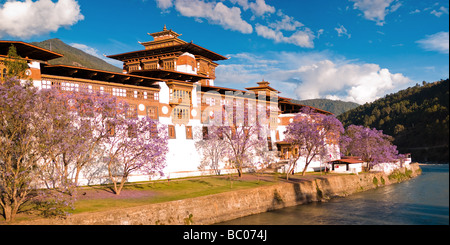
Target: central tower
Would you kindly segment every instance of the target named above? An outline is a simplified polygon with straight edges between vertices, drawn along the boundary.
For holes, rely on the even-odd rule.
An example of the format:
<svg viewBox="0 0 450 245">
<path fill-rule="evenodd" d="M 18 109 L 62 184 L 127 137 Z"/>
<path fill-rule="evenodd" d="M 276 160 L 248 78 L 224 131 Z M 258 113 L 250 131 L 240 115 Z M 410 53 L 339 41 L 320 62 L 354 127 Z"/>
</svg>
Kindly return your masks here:
<svg viewBox="0 0 450 245">
<path fill-rule="evenodd" d="M 179 39 L 181 35 L 170 29 L 168 30 L 165 25 L 162 31 L 148 34 L 153 37 L 154 41 L 143 42 L 139 42 L 146 49 L 121 54 L 106 56 L 123 62 L 123 72 L 126 73 L 157 78 L 175 80 L 187 82 L 197 82 L 202 85 L 213 86 L 215 77 L 215 70 L 218 65 L 215 61 L 222 60 L 226 60 L 227 58 L 214 52 L 190 42 Z"/>
</svg>

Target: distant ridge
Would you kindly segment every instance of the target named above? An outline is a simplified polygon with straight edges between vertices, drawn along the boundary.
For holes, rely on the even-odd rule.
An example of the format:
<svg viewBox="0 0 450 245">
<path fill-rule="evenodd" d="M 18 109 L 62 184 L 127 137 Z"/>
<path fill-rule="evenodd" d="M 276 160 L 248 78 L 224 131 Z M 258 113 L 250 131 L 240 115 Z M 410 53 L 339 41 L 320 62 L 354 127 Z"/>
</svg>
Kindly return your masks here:
<svg viewBox="0 0 450 245">
<path fill-rule="evenodd" d="M 58 64 L 65 65 L 76 66 L 94 69 L 116 72 L 122 72 L 122 69 L 112 65 L 97 57 L 91 55 L 83 51 L 73 47 L 56 38 L 38 42 L 34 42 L 30 44 L 32 44 L 64 55 L 64 57 L 55 59 L 48 62 L 54 65 Z"/>
<path fill-rule="evenodd" d="M 360 106 L 359 104 L 351 102 L 346 102 L 337 100 L 323 99 L 312 99 L 308 100 L 292 100 L 292 102 L 299 104 L 307 105 L 310 106 L 330 112 L 336 115 L 337 116 L 345 112 Z"/>
<path fill-rule="evenodd" d="M 361 125 L 372 128 L 376 128 L 384 133 L 394 137 L 394 143 L 398 148 L 401 153 L 412 153 L 414 161 L 422 161 L 441 162 L 448 163 L 449 158 L 449 79 L 428 83 L 424 81 L 421 85 L 417 84 L 414 86 L 388 95 L 373 102 L 362 105 L 338 116 L 338 118 L 346 128 L 350 124 Z"/>
</svg>

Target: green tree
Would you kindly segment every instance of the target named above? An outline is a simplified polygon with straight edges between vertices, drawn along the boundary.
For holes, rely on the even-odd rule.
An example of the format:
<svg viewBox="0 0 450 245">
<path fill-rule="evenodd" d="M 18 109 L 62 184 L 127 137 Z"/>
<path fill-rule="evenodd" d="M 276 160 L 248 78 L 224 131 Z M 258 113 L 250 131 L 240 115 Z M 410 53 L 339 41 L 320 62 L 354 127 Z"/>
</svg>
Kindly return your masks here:
<svg viewBox="0 0 450 245">
<path fill-rule="evenodd" d="M 8 52 L 7 57 L 4 62 L 7 69 L 7 77 L 12 77 L 23 78 L 25 75 L 26 70 L 28 69 L 28 65 L 26 61 L 21 57 L 17 54 L 17 50 L 13 44 L 9 48 Z"/>
</svg>

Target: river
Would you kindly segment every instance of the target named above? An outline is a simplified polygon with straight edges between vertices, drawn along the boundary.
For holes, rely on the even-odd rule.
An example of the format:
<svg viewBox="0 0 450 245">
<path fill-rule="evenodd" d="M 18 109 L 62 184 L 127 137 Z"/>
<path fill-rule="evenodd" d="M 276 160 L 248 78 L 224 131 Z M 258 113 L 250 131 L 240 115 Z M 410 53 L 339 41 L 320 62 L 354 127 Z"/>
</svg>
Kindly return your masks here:
<svg viewBox="0 0 450 245">
<path fill-rule="evenodd" d="M 221 223 L 217 225 L 449 225 L 449 164 L 425 164 L 420 166 L 422 170 L 422 175 L 408 181 L 358 193 L 342 198 L 335 198 L 325 202 L 300 205 L 244 217 Z"/>
</svg>

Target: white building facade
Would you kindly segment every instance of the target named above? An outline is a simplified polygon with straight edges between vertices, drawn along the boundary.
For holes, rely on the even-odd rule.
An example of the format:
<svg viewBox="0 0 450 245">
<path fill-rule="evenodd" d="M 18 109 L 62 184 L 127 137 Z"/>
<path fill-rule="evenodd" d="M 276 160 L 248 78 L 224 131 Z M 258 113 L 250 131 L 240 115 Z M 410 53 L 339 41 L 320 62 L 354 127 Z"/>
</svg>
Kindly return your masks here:
<svg viewBox="0 0 450 245">
<path fill-rule="evenodd" d="M 245 114 L 259 109 L 265 112 L 267 133 L 266 138 L 269 151 L 273 151 L 279 161 L 290 157 L 288 150 L 283 153 L 284 132 L 287 126 L 304 105 L 296 104 L 288 98 L 280 97 L 278 91 L 271 87 L 267 81 L 258 82 L 258 86 L 240 90 L 214 86 L 216 62 L 227 58 L 197 45 L 192 42 L 188 43 L 178 38 L 180 35 L 164 27 L 163 31 L 150 34 L 155 40 L 142 43 L 143 50 L 108 56 L 123 62 L 123 72 L 119 73 L 80 67 L 61 65 L 50 65 L 47 61 L 63 56 L 54 52 L 21 42 L 0 41 L 0 73 L 3 69 L 1 59 L 5 55 L 5 46 L 14 44 L 22 57 L 26 57 L 29 67 L 27 74 L 33 81 L 35 86 L 43 89 L 55 87 L 62 90 L 77 91 L 81 88 L 108 93 L 126 101 L 134 108 L 138 117 L 148 116 L 167 126 L 169 150 L 164 175 L 153 178 L 175 178 L 210 174 L 210 170 L 199 170 L 202 154 L 196 147 L 195 142 L 202 140 L 203 128 L 227 106 L 245 108 Z M 101 174 L 96 168 L 86 168 L 80 180 L 81 185 L 103 183 L 107 178 L 107 172 Z M 307 171 L 316 171 L 324 168 L 328 159 L 315 159 L 310 165 Z M 329 144 L 330 158 L 339 159 L 339 146 Z M 149 180 L 149 176 L 134 174 L 129 177 L 129 182 Z M 295 172 L 303 171 L 305 159 L 300 157 Z M 226 162 L 222 162 L 220 166 L 222 174 L 232 170 L 225 167 Z M 313 108 L 320 113 L 332 114 L 328 112 Z M 94 181 L 88 176 L 95 176 L 100 180 Z"/>
</svg>

